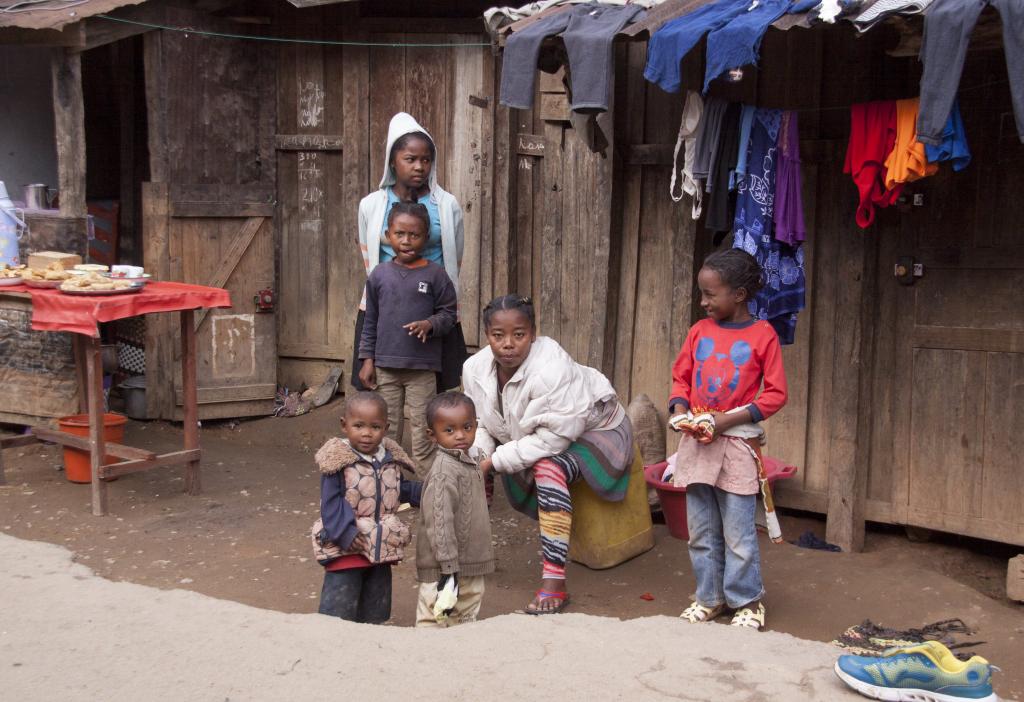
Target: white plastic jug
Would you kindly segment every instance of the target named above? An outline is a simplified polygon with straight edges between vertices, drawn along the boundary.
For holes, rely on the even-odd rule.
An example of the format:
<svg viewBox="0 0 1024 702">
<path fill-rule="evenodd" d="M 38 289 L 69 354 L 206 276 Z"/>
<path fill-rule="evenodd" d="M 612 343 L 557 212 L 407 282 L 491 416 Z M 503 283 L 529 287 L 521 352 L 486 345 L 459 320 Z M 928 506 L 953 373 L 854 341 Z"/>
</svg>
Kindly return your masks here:
<svg viewBox="0 0 1024 702">
<path fill-rule="evenodd" d="M 20 264 L 19 249 L 19 241 L 22 235 L 27 229 L 23 211 L 17 210 L 10 199 L 3 181 L 0 181 L 0 265 L 6 265 L 12 267 Z"/>
</svg>

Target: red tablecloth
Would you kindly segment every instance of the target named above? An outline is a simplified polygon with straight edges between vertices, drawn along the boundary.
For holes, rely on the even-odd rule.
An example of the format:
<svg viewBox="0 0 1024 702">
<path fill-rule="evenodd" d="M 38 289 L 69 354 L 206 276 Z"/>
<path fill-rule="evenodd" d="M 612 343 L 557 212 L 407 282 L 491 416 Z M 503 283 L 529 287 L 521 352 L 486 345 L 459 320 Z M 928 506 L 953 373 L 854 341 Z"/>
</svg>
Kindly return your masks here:
<svg viewBox="0 0 1024 702">
<path fill-rule="evenodd" d="M 229 292 L 219 288 L 171 282 L 149 282 L 141 292 L 121 295 L 101 296 L 76 296 L 63 294 L 60 290 L 31 288 L 23 285 L 0 287 L 0 294 L 11 292 L 30 293 L 32 301 L 32 329 L 39 331 L 62 331 L 78 333 L 93 337 L 99 336 L 97 323 L 110 321 L 149 313 L 168 312 L 200 308 L 231 307 Z"/>
</svg>

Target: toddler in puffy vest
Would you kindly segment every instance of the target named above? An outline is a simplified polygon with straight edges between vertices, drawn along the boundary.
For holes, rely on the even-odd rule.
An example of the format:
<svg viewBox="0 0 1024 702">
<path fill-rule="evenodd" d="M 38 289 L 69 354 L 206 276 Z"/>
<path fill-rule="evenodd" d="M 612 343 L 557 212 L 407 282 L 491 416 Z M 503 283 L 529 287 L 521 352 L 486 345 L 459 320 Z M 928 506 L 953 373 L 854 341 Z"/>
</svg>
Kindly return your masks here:
<svg viewBox="0 0 1024 702">
<path fill-rule="evenodd" d="M 381 624 L 390 618 L 392 591 L 391 565 L 401 560 L 411 539 L 410 531 L 396 516 L 397 509 L 404 501 L 419 505 L 421 483 L 402 479 L 402 468 L 413 471 L 413 462 L 399 444 L 385 437 L 388 430 L 388 406 L 381 396 L 372 392 L 359 392 L 347 400 L 340 426 L 346 438 L 332 437 L 315 454 L 321 473 L 321 517 L 312 528 L 314 554 L 326 571 L 318 612 L 351 621 Z"/>
</svg>

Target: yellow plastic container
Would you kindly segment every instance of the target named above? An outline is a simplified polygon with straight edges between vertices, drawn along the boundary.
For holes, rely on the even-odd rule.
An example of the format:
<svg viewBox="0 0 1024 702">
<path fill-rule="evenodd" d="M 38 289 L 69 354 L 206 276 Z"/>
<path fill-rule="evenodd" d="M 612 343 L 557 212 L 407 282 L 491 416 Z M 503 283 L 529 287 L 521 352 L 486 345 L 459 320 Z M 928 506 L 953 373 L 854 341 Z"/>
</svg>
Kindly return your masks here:
<svg viewBox="0 0 1024 702">
<path fill-rule="evenodd" d="M 570 486 L 573 509 L 569 559 L 593 569 L 604 569 L 613 567 L 651 549 L 655 544 L 642 462 L 639 453 L 635 450 L 626 497 L 620 502 L 608 502 L 597 496 L 584 479 Z"/>
</svg>

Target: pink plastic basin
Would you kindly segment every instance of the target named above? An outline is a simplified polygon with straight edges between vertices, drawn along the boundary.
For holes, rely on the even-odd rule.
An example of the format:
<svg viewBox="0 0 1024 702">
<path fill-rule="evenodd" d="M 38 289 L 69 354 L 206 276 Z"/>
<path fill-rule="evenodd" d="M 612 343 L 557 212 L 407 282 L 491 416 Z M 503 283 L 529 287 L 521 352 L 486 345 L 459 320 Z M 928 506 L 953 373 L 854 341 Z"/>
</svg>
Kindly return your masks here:
<svg viewBox="0 0 1024 702">
<path fill-rule="evenodd" d="M 688 540 L 686 500 L 686 488 L 662 481 L 661 477 L 668 465 L 667 460 L 659 463 L 645 466 L 644 471 L 646 483 L 657 491 L 666 525 L 671 536 L 683 540 Z M 788 465 L 777 459 L 767 456 L 763 458 L 766 473 L 770 485 L 774 485 L 775 481 L 793 477 L 797 472 L 797 466 Z"/>
</svg>

